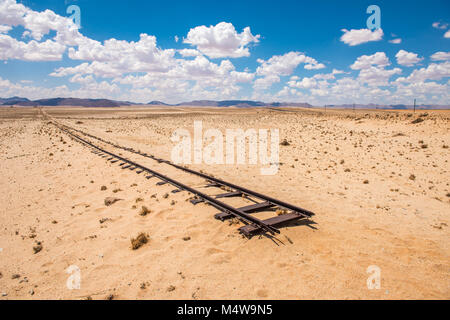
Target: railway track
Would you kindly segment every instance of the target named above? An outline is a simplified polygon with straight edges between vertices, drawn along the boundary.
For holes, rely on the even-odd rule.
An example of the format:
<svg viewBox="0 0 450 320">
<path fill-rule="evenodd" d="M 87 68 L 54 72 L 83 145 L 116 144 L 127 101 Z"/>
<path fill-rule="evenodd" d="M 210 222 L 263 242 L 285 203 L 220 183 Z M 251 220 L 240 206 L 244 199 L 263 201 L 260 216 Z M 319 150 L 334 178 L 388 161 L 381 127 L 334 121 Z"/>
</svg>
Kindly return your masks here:
<svg viewBox="0 0 450 320">
<path fill-rule="evenodd" d="M 186 191 L 196 196 L 190 200 L 193 205 L 203 202 L 208 204 L 221 211 L 213 217 L 222 221 L 232 218 L 236 218 L 246 224 L 238 229 L 241 234 L 248 237 L 261 233 L 280 234 L 279 227 L 298 220 L 311 218 L 314 214 L 310 211 L 274 198 L 194 170 L 179 165 L 167 160 L 158 158 L 150 154 L 114 143 L 80 130 L 60 123 L 44 114 L 45 118 L 49 119 L 51 123 L 74 140 L 90 148 L 92 152 L 112 163 L 117 163 L 123 169 L 133 170 L 138 174 L 145 173 L 147 179 L 156 178 L 160 180 L 157 185 L 169 184 L 177 188 L 171 192 Z M 122 150 L 169 165 L 185 172 L 205 179 L 208 183 L 203 187 L 212 188 L 219 188 L 228 192 L 212 196 L 180 182 L 150 168 L 110 151 L 91 141 L 92 139 L 118 149 Z M 242 197 L 253 202 L 253 204 L 236 208 L 221 200 L 233 197 Z M 268 210 L 277 212 L 276 216 L 262 220 L 251 215 L 255 213 Z"/>
</svg>

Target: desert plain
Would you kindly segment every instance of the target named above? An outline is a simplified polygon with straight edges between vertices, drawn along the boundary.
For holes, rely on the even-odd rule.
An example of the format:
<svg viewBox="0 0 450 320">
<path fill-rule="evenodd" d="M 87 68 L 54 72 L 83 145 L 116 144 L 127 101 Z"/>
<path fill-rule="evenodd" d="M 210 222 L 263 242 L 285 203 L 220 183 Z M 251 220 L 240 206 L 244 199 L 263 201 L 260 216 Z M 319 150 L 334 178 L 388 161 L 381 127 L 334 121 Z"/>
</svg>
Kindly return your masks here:
<svg viewBox="0 0 450 320">
<path fill-rule="evenodd" d="M 450 111 L 370 110 L 348 110 L 285 108 L 273 109 L 257 108 L 133 107 L 106 108 L 47 107 L 1 107 L 0 112 L 0 299 L 450 299 Z M 279 171 L 274 175 L 260 175 L 260 165 L 241 164 L 223 165 L 192 164 L 188 167 L 302 207 L 315 213 L 308 223 L 300 223 L 283 227 L 275 237 L 257 236 L 247 239 L 236 231 L 242 223 L 214 220 L 217 209 L 203 203 L 192 205 L 187 192 L 172 193 L 173 185 L 156 185 L 156 181 L 122 168 L 94 154 L 49 123 L 47 115 L 59 122 L 125 146 L 132 147 L 169 160 L 174 143 L 170 139 L 175 130 L 182 128 L 192 131 L 194 121 L 202 121 L 204 129 L 261 128 L 276 128 L 287 142 L 280 146 Z M 205 181 L 159 162 L 120 150 L 122 155 L 197 188 L 202 188 Z M 148 242 L 134 251 L 130 240 L 141 233 L 148 235 Z M 367 282 L 375 267 L 379 272 L 379 286 L 370 288 Z M 79 277 L 79 289 L 68 286 L 75 271 Z M 104 202 L 110 196 L 121 200 L 108 206 Z M 229 199 L 237 207 L 245 199 Z"/>
</svg>

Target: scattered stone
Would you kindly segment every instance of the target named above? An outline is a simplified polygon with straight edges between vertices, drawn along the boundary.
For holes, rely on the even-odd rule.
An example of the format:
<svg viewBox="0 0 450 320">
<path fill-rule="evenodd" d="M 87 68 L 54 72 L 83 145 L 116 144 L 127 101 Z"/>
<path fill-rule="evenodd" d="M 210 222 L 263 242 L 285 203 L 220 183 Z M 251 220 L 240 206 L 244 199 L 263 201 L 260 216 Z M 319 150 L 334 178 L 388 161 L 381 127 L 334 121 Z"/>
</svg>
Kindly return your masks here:
<svg viewBox="0 0 450 320">
<path fill-rule="evenodd" d="M 151 210 L 146 207 L 147 206 L 142 206 L 140 213 L 141 216 L 145 216 L 150 213 L 151 213 Z"/>
<path fill-rule="evenodd" d="M 169 292 L 171 292 L 175 290 L 176 288 L 176 287 L 172 285 L 168 287 L 167 290 Z"/>
<path fill-rule="evenodd" d="M 423 122 L 424 120 L 424 119 L 420 117 L 416 119 L 411 122 L 413 124 L 417 124 Z"/>
<path fill-rule="evenodd" d="M 99 223 L 102 224 L 110 220 L 110 218 L 103 218 L 99 220 Z"/>
<path fill-rule="evenodd" d="M 417 177 L 413 174 L 411 174 L 409 178 L 410 180 L 414 181 L 416 178 Z"/>
<path fill-rule="evenodd" d="M 184 242 L 185 241 L 187 241 L 191 240 L 191 237 L 190 236 L 187 236 L 183 237 Z"/>
<path fill-rule="evenodd" d="M 131 241 L 132 246 L 132 250 L 136 250 L 140 248 L 142 246 L 148 242 L 148 235 L 144 234 L 145 233 L 140 233 L 136 238 L 132 238 Z"/>
<path fill-rule="evenodd" d="M 364 183 L 365 184 L 369 184 L 369 181 L 368 180 L 364 180 L 363 184 Z"/>
<path fill-rule="evenodd" d="M 283 209 L 277 209 L 276 212 L 277 215 L 279 216 L 287 214 L 287 210 Z"/>
<path fill-rule="evenodd" d="M 107 300 L 113 300 L 114 299 L 114 295 L 112 294 L 111 294 L 107 296 L 106 299 Z"/>
<path fill-rule="evenodd" d="M 34 295 L 35 293 L 33 289 L 32 288 L 29 292 L 30 295 Z"/>
<path fill-rule="evenodd" d="M 13 274 L 11 277 L 11 279 L 17 279 L 21 277 L 19 274 Z"/>
<path fill-rule="evenodd" d="M 36 244 L 33 248 L 34 254 L 36 254 L 40 252 L 43 248 L 42 244 L 40 243 L 42 242 L 36 242 Z"/>
<path fill-rule="evenodd" d="M 163 195 L 164 200 L 165 199 L 169 197 L 169 194 L 167 193 Z"/>
<path fill-rule="evenodd" d="M 289 146 L 290 144 L 286 139 L 282 139 L 284 140 L 280 143 L 280 145 L 285 146 Z"/>
<path fill-rule="evenodd" d="M 103 191 L 107 190 L 107 187 L 103 185 L 101 188 L 101 191 Z"/>
<path fill-rule="evenodd" d="M 176 203 L 173 199 L 170 204 L 171 206 L 172 204 L 172 206 L 176 204 Z"/>
<path fill-rule="evenodd" d="M 115 190 L 114 188 L 113 193 L 117 193 L 123 190 L 119 188 L 116 189 Z"/>
<path fill-rule="evenodd" d="M 106 199 L 105 197 L 104 203 L 106 206 L 110 206 L 118 201 L 122 200 L 123 199 L 119 199 L 114 197 L 107 197 Z"/>
</svg>

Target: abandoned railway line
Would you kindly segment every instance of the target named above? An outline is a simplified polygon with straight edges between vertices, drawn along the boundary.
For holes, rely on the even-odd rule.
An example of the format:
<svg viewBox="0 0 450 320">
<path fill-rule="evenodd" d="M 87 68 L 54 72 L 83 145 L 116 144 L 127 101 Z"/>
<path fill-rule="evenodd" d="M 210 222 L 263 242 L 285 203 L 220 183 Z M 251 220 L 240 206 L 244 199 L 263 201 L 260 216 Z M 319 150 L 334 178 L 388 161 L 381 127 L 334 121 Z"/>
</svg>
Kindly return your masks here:
<svg viewBox="0 0 450 320">
<path fill-rule="evenodd" d="M 237 230 L 242 234 L 248 237 L 261 233 L 279 234 L 282 226 L 304 219 L 309 219 L 315 214 L 310 211 L 288 203 L 217 178 L 185 167 L 140 151 L 111 142 L 78 129 L 60 123 L 44 114 L 45 118 L 49 119 L 51 123 L 74 140 L 89 148 L 95 154 L 114 164 L 116 163 L 124 170 L 128 169 L 140 174 L 144 173 L 147 179 L 155 178 L 160 180 L 157 185 L 169 184 L 175 187 L 172 193 L 184 191 L 196 196 L 190 200 L 193 205 L 204 202 L 221 211 L 213 217 L 222 221 L 233 218 L 239 219 L 245 224 Z M 202 178 L 206 180 L 205 188 L 217 188 L 228 191 L 217 195 L 211 195 L 183 183 L 117 153 L 107 149 L 99 144 L 104 144 L 114 149 L 126 151 L 144 158 L 151 159 L 161 164 L 166 164 L 182 171 Z M 223 199 L 231 198 L 240 196 L 253 203 L 242 207 L 236 207 L 226 203 Z M 252 215 L 264 211 L 276 212 L 275 216 L 263 220 Z"/>
</svg>

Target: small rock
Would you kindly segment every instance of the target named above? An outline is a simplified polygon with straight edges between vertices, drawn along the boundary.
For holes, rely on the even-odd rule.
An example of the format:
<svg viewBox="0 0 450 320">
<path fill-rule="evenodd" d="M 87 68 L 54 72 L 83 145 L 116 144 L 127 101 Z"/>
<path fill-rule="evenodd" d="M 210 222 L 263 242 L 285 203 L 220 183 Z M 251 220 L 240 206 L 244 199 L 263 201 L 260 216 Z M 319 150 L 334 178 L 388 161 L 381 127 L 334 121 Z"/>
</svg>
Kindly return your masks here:
<svg viewBox="0 0 450 320">
<path fill-rule="evenodd" d="M 145 233 L 140 233 L 136 238 L 132 238 L 131 241 L 132 246 L 132 250 L 136 250 L 140 248 L 142 246 L 147 243 L 149 239 L 148 240 L 148 235 L 144 234 Z"/>
<path fill-rule="evenodd" d="M 101 191 L 103 191 L 107 190 L 107 187 L 103 185 L 101 188 Z"/>
<path fill-rule="evenodd" d="M 184 242 L 185 241 L 187 241 L 191 240 L 191 237 L 190 236 L 187 236 L 183 237 Z"/>
<path fill-rule="evenodd" d="M 43 248 L 42 244 L 40 243 L 42 242 L 37 242 L 36 246 L 33 247 L 34 254 L 36 254 L 40 252 Z"/>
<path fill-rule="evenodd" d="M 118 201 L 122 200 L 121 199 L 113 197 L 107 197 L 106 199 L 105 197 L 104 203 L 106 206 L 110 206 Z"/>
<path fill-rule="evenodd" d="M 169 292 L 171 292 L 175 290 L 176 289 L 175 286 L 172 285 L 168 287 L 167 290 Z"/>
<path fill-rule="evenodd" d="M 11 278 L 12 279 L 17 279 L 21 277 L 19 274 L 13 274 Z"/>
<path fill-rule="evenodd" d="M 151 213 L 151 209 L 150 211 L 146 206 L 142 206 L 140 213 L 141 216 L 145 216 L 150 213 Z"/>
</svg>

